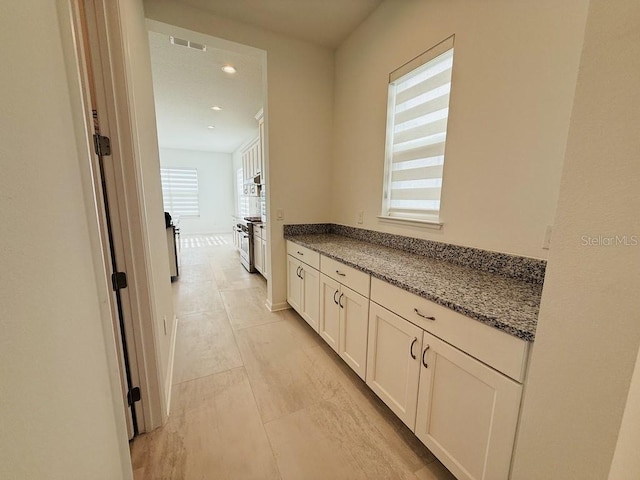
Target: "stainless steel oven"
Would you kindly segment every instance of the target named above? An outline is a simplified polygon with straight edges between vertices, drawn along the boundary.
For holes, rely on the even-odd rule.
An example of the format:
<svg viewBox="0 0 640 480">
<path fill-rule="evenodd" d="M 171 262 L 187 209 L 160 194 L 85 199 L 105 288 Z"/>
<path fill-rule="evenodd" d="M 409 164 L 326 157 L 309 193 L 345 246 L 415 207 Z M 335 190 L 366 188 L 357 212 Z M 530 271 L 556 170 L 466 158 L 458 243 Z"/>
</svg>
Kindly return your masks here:
<svg viewBox="0 0 640 480">
<path fill-rule="evenodd" d="M 253 251 L 254 247 L 253 236 L 253 224 L 245 220 L 240 220 L 237 224 L 237 231 L 240 235 L 240 262 L 250 274 L 256 271 L 254 264 L 254 255 Z"/>
</svg>

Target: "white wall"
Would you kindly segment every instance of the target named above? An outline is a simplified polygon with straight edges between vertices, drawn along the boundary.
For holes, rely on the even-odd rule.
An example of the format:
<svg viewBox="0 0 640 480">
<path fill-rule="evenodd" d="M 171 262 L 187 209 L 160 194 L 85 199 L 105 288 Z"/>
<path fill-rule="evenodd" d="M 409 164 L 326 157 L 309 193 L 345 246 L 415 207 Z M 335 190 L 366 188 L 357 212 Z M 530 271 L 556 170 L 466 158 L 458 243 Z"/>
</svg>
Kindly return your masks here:
<svg viewBox="0 0 640 480">
<path fill-rule="evenodd" d="M 162 167 L 183 167 L 195 168 L 198 172 L 200 216 L 195 218 L 180 218 L 179 226 L 181 234 L 227 233 L 231 231 L 231 217 L 234 213 L 234 193 L 235 173 L 233 169 L 232 154 L 223 153 L 160 148 L 160 162 Z"/>
<path fill-rule="evenodd" d="M 332 221 L 355 226 L 358 211 L 365 211 L 366 228 L 545 259 L 547 253 L 542 247 L 546 227 L 553 222 L 586 14 L 587 0 L 520 2 L 501 0 L 473 2 L 463 0 L 435 1 L 412 0 L 400 1 L 387 0 L 337 49 L 336 58 Z M 441 231 L 385 224 L 378 221 L 382 202 L 388 73 L 454 33 L 455 52 L 441 215 L 444 225 Z"/>
<path fill-rule="evenodd" d="M 640 245 L 607 245 L 601 238 L 626 235 L 629 243 L 640 239 L 640 138 L 637 131 L 640 119 L 640 4 L 635 0 L 620 0 L 613 6 L 607 0 L 591 0 L 562 177 L 554 239 L 551 247 L 529 377 L 524 401 L 520 434 L 516 452 L 513 479 L 604 479 L 608 476 L 627 399 L 637 403 L 637 394 L 627 397 L 640 343 L 640 320 L 638 297 L 640 290 Z M 635 469 L 615 478 L 640 478 L 637 463 Z M 637 460 L 638 444 L 632 447 Z M 624 421 L 634 421 L 631 413 Z M 630 412 L 639 408 L 631 403 Z"/>
<path fill-rule="evenodd" d="M 0 479 L 113 479 L 131 478 L 122 404 L 119 398 L 114 342 L 110 326 L 105 273 L 93 247 L 100 244 L 90 186 L 89 157 L 84 130 L 74 133 L 78 118 L 73 116 L 69 86 L 78 84 L 66 74 L 61 37 L 69 47 L 71 33 L 67 17 L 59 27 L 55 1 L 33 0 L 28 2 L 3 2 L 0 18 L 1 63 L 6 67 L 0 69 L 0 160 L 2 167 L 0 178 L 0 208 L 3 224 L 0 240 L 0 357 Z M 84 143 L 84 155 L 77 146 Z M 63 12 L 65 2 L 57 2 Z"/>
<path fill-rule="evenodd" d="M 330 221 L 330 209 L 327 200 L 331 190 L 331 163 L 333 80 L 334 67 L 332 50 L 296 40 L 258 28 L 231 21 L 173 1 L 149 0 L 145 3 L 145 13 L 148 18 L 265 50 L 267 54 L 267 93 L 265 101 L 268 200 L 267 211 L 269 222 L 272 267 L 271 280 L 268 284 L 268 301 L 277 306 L 286 307 L 286 253 L 282 230 L 283 223 L 309 223 Z M 275 209 L 284 209 L 284 221 L 275 221 Z"/>
</svg>

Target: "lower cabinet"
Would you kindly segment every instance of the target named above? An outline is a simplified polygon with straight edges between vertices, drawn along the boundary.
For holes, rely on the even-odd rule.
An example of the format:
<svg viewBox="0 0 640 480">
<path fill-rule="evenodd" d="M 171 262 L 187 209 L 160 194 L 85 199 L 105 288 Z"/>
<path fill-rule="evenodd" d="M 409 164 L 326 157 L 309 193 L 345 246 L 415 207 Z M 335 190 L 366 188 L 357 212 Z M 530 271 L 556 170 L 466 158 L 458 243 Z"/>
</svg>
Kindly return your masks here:
<svg viewBox="0 0 640 480">
<path fill-rule="evenodd" d="M 264 275 L 265 275 L 264 268 L 265 261 L 264 258 L 264 241 L 261 237 L 254 235 L 254 245 L 253 249 L 254 255 L 254 265 L 257 271 Z"/>
<path fill-rule="evenodd" d="M 367 360 L 367 344 L 369 299 L 325 275 L 320 274 L 320 301 L 319 332 L 322 337 L 361 378 L 365 379 Z"/>
<path fill-rule="evenodd" d="M 461 351 L 425 331 L 423 336 L 415 434 L 458 479 L 508 479 L 523 386 L 517 383 Z"/>
<path fill-rule="evenodd" d="M 459 480 L 499 480 L 508 478 L 523 386 L 388 310 L 372 302 L 370 309 L 367 384 Z"/>
<path fill-rule="evenodd" d="M 314 330 L 318 331 L 319 305 L 319 271 L 291 256 L 287 254 L 287 301 L 302 317 Z"/>
</svg>

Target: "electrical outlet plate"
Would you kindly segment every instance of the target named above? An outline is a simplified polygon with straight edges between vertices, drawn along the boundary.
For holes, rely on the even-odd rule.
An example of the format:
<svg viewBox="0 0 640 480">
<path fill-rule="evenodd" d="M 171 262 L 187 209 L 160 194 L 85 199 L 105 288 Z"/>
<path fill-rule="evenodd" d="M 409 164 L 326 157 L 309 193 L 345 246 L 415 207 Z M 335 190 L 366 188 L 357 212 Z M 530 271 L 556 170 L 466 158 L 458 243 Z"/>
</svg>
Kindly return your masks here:
<svg viewBox="0 0 640 480">
<path fill-rule="evenodd" d="M 550 245 L 552 234 L 553 225 L 548 225 L 546 229 L 542 248 L 548 250 L 550 247 Z"/>
<path fill-rule="evenodd" d="M 276 220 L 283 220 L 284 218 L 284 214 L 283 209 L 277 209 L 276 212 Z"/>
<path fill-rule="evenodd" d="M 357 223 L 359 224 L 363 224 L 364 216 L 364 211 L 359 211 L 357 215 Z"/>
</svg>

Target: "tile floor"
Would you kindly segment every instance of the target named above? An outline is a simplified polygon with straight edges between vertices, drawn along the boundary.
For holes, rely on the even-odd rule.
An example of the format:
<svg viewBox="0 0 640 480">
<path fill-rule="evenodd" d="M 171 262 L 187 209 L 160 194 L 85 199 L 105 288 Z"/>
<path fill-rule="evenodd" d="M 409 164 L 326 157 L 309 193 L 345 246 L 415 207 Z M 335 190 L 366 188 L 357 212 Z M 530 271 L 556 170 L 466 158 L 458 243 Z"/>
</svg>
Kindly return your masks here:
<svg viewBox="0 0 640 480">
<path fill-rule="evenodd" d="M 297 314 L 293 310 L 271 313 L 265 308 L 266 282 L 259 274 L 249 274 L 241 266 L 230 235 L 182 237 L 181 276 L 173 285 L 175 309 L 179 317 L 170 419 L 165 426 L 135 439 L 130 446 L 135 480 L 246 479 L 310 480 L 315 479 L 389 479 L 456 480 Z"/>
</svg>

